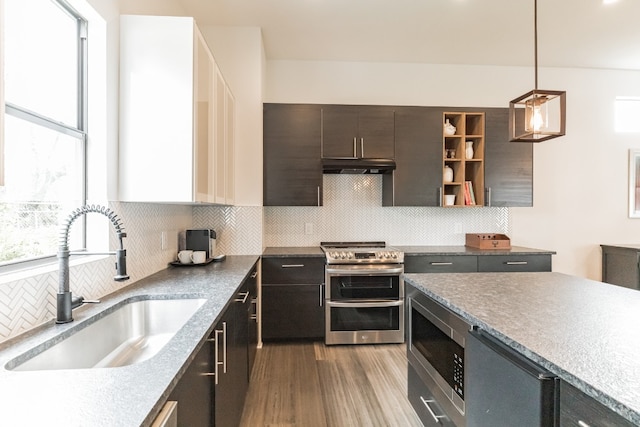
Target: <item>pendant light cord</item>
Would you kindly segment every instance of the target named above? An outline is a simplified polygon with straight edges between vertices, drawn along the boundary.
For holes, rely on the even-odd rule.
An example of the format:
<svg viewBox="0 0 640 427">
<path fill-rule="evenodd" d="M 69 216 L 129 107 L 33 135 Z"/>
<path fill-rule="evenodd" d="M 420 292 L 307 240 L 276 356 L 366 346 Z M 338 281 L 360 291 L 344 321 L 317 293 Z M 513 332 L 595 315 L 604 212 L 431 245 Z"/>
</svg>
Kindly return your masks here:
<svg viewBox="0 0 640 427">
<path fill-rule="evenodd" d="M 537 37 L 538 39 L 537 30 L 537 0 L 534 0 L 534 66 L 535 72 L 534 89 L 537 90 L 538 88 L 538 50 Z"/>
</svg>

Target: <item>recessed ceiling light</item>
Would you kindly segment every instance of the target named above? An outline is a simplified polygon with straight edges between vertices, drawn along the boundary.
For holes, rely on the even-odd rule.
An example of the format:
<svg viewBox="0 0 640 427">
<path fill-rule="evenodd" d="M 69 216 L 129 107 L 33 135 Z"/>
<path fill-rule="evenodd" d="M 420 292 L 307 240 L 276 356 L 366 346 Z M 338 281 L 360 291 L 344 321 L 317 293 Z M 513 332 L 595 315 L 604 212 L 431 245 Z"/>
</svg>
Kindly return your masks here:
<svg viewBox="0 0 640 427">
<path fill-rule="evenodd" d="M 602 3 L 605 5 L 612 4 L 618 2 L 618 0 L 602 0 Z"/>
</svg>

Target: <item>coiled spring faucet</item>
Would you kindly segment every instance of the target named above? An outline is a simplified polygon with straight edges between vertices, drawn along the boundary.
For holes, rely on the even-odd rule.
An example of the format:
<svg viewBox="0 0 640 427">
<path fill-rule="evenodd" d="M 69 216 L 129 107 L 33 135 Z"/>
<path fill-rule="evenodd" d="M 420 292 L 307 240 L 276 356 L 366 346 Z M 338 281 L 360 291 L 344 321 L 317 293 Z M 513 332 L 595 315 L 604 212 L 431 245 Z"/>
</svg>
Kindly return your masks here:
<svg viewBox="0 0 640 427">
<path fill-rule="evenodd" d="M 57 314 L 56 323 L 67 323 L 73 321 L 72 310 L 89 301 L 80 296 L 73 298 L 70 290 L 69 283 L 69 259 L 70 255 L 80 254 L 85 255 L 92 255 L 95 253 L 81 252 L 70 252 L 68 246 L 68 240 L 71 224 L 79 217 L 91 212 L 99 213 L 105 216 L 110 220 L 114 227 L 119 241 L 119 249 L 113 252 L 107 252 L 107 254 L 116 256 L 116 274 L 113 280 L 120 281 L 128 280 L 129 277 L 126 272 L 126 251 L 123 247 L 123 239 L 126 235 L 121 221 L 115 213 L 109 208 L 97 205 L 85 205 L 73 211 L 67 218 L 63 224 L 60 235 L 58 254 L 57 254 L 59 266 L 59 286 L 57 296 Z"/>
</svg>

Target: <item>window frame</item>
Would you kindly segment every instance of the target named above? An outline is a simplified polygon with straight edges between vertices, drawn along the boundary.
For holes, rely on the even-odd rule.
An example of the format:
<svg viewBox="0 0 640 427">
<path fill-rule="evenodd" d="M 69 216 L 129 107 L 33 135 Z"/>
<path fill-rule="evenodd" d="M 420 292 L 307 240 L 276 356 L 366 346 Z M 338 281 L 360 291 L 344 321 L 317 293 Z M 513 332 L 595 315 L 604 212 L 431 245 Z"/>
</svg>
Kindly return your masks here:
<svg viewBox="0 0 640 427">
<path fill-rule="evenodd" d="M 0 130 L 3 134 L 0 138 L 0 152 L 3 156 L 0 160 L 0 186 L 4 184 L 4 113 L 25 121 L 77 139 L 81 142 L 81 169 L 82 173 L 81 192 L 81 205 L 86 204 L 88 195 L 87 179 L 88 175 L 88 150 L 87 146 L 88 140 L 88 21 L 65 0 L 50 0 L 55 4 L 76 23 L 77 61 L 77 108 L 76 127 L 66 124 L 23 107 L 7 102 L 4 98 L 4 87 L 0 101 L 0 112 L 3 116 L 0 120 Z M 54 253 L 30 259 L 10 261 L 0 265 L 0 273 L 9 273 L 14 271 L 43 265 L 52 262 L 58 254 Z M 86 221 L 83 217 L 78 219 L 78 227 L 81 233 L 81 248 L 87 248 L 87 228 Z M 4 55 L 0 55 L 0 76 L 4 77 Z M 4 16 L 4 0 L 0 0 L 0 7 L 3 12 L 0 16 Z M 6 42 L 4 35 L 0 35 L 0 42 Z"/>
</svg>

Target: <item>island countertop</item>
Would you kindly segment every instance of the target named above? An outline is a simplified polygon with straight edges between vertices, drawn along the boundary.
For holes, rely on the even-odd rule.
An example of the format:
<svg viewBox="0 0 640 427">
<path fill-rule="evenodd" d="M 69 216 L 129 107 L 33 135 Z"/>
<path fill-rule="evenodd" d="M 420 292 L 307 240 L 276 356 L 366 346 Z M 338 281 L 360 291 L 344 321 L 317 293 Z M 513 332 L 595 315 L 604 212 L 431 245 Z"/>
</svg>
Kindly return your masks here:
<svg viewBox="0 0 640 427">
<path fill-rule="evenodd" d="M 406 281 L 473 324 L 487 331 L 508 345 L 634 423 L 640 425 L 640 327 L 640 292 L 630 289 L 554 272 L 533 273 L 470 273 L 448 274 L 405 274 Z"/>
<path fill-rule="evenodd" d="M 74 322 L 55 326 L 53 320 L 0 344 L 0 424 L 20 426 L 149 426 L 185 370 L 207 338 L 257 260 L 259 256 L 228 256 L 223 262 L 191 267 L 170 267 L 132 284 L 103 298 L 100 304 L 91 304 L 74 310 Z M 18 372 L 7 369 L 7 364 L 45 342 L 52 342 L 70 335 L 96 318 L 103 317 L 110 309 L 124 301 L 139 298 L 146 299 L 203 298 L 207 300 L 157 355 L 147 360 L 131 365 L 112 368 L 50 370 Z"/>
</svg>

